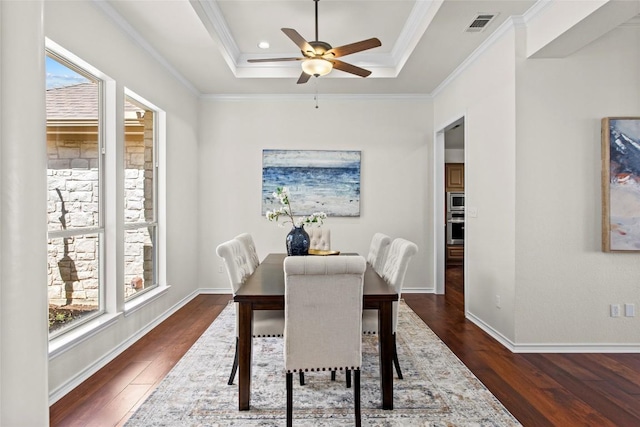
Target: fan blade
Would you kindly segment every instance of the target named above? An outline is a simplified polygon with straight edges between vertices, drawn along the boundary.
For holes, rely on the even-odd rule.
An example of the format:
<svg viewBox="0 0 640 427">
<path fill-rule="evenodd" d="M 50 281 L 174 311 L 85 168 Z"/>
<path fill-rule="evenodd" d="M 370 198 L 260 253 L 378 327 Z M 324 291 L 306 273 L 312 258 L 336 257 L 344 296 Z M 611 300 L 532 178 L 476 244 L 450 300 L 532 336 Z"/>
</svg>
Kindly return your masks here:
<svg viewBox="0 0 640 427">
<path fill-rule="evenodd" d="M 311 76 L 310 75 L 305 73 L 306 72 L 302 72 L 297 82 L 297 84 L 302 84 L 307 83 Z"/>
<path fill-rule="evenodd" d="M 288 28 L 280 28 L 300 49 L 305 56 L 309 56 L 311 57 L 315 56 L 315 50 L 296 30 Z"/>
<path fill-rule="evenodd" d="M 331 54 L 333 58 L 344 56 L 365 50 L 381 46 L 380 40 L 376 38 L 371 38 L 369 39 L 346 45 L 333 48 L 327 51 L 323 56 L 328 59 L 332 58 L 326 56 Z"/>
<path fill-rule="evenodd" d="M 339 60 L 331 60 L 334 69 L 337 69 L 349 73 L 363 77 L 368 77 L 371 73 L 371 71 L 349 64 Z"/>
<path fill-rule="evenodd" d="M 273 62 L 294 61 L 298 61 L 308 59 L 306 58 L 295 58 L 291 57 L 289 58 L 276 58 L 256 59 L 249 59 L 246 61 L 252 63 L 267 62 Z"/>
</svg>

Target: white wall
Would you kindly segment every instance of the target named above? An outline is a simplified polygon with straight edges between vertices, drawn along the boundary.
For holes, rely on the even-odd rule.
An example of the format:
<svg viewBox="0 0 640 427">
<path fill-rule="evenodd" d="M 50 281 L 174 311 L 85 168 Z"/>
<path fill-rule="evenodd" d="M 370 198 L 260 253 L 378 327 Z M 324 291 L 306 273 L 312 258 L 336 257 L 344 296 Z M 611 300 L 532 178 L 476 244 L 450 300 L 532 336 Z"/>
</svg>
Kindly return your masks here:
<svg viewBox="0 0 640 427">
<path fill-rule="evenodd" d="M 332 249 L 348 252 L 367 253 L 371 237 L 377 231 L 415 241 L 420 251 L 411 263 L 405 281 L 405 288 L 433 288 L 432 217 L 431 171 L 432 105 L 430 99 L 341 99 L 321 97 L 319 110 L 314 108 L 313 98 L 303 99 L 254 99 L 234 100 L 204 99 L 201 106 L 200 171 L 201 220 L 200 225 L 201 285 L 206 288 L 229 289 L 228 281 L 221 261 L 215 253 L 216 245 L 242 232 L 250 232 L 253 236 L 261 259 L 271 252 L 285 252 L 285 237 L 288 231 L 266 220 L 261 214 L 262 149 L 329 149 L 362 151 L 361 176 L 361 216 L 352 218 L 330 217 L 324 224 L 331 229 Z"/>
<path fill-rule="evenodd" d="M 464 155 L 464 149 L 446 149 L 445 152 L 445 163 L 464 163 L 465 160 Z"/>
<path fill-rule="evenodd" d="M 116 81 L 118 105 L 117 113 L 122 117 L 123 93 L 125 86 L 166 112 L 167 130 L 166 157 L 166 187 L 167 283 L 171 286 L 166 294 L 131 314 L 119 317 L 114 325 L 50 360 L 49 369 L 49 387 L 51 395 L 59 395 L 110 359 L 121 347 L 155 321 L 193 296 L 198 288 L 198 258 L 197 253 L 198 229 L 193 225 L 198 223 L 197 174 L 198 160 L 197 133 L 197 97 L 187 89 L 126 35 L 91 1 L 58 2 L 48 1 L 45 5 L 45 35 L 60 45 L 94 66 Z M 121 282 L 122 267 L 108 278 L 109 286 Z M 122 183 L 122 148 L 118 150 L 118 180 Z M 116 193 L 116 200 L 123 200 L 123 192 Z M 122 254 L 122 239 L 118 239 L 119 250 Z M 122 140 L 122 125 L 120 125 L 118 139 Z M 46 152 L 43 144 L 41 155 Z"/>
<path fill-rule="evenodd" d="M 515 214 L 515 33 L 512 26 L 501 38 L 487 48 L 476 60 L 472 62 L 453 80 L 434 97 L 434 123 L 436 128 L 441 128 L 450 123 L 452 118 L 465 117 L 465 200 L 467 208 L 476 208 L 478 213 L 475 218 L 467 214 L 465 220 L 465 307 L 468 316 L 509 341 L 515 337 L 514 325 L 515 273 L 514 257 L 516 233 Z M 500 308 L 496 307 L 496 296 L 500 297 Z"/>
<path fill-rule="evenodd" d="M 640 318 L 609 318 L 609 303 L 633 303 L 640 308 L 640 265 L 637 253 L 601 253 L 601 151 L 600 120 L 605 116 L 640 116 L 640 29 L 636 27 L 623 27 L 607 34 L 569 57 L 562 59 L 532 59 L 519 61 L 517 77 L 518 103 L 517 196 L 517 296 L 516 339 L 519 344 L 534 344 L 539 346 L 628 344 L 637 346 L 640 341 Z"/>
<path fill-rule="evenodd" d="M 0 100 L 0 347 L 0 426 L 42 426 L 48 424 L 46 289 L 46 224 L 43 220 L 46 209 L 45 109 L 44 100 L 44 53 L 42 19 L 43 1 L 25 2 L 0 2 L 0 85 L 2 93 Z"/>
<path fill-rule="evenodd" d="M 467 206 L 478 210 L 477 219 L 467 215 L 465 249 L 466 310 L 469 317 L 515 351 L 637 351 L 640 340 L 639 317 L 609 318 L 609 304 L 631 303 L 640 306 L 637 282 L 640 272 L 636 254 L 606 254 L 601 252 L 600 119 L 609 116 L 638 116 L 640 105 L 640 29 L 627 25 L 611 32 L 564 59 L 526 59 L 525 31 L 512 29 L 506 32 L 436 94 L 434 101 L 434 123 L 436 128 L 446 125 L 450 118 L 465 115 L 466 136 L 465 167 Z M 495 299 L 499 294 L 501 308 Z"/>
</svg>

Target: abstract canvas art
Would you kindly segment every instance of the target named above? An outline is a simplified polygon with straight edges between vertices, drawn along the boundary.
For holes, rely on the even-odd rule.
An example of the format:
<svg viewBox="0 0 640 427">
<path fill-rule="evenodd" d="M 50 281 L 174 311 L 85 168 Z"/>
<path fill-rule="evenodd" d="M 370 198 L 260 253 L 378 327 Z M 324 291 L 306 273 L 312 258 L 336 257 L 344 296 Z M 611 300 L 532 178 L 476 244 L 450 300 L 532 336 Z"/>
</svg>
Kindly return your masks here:
<svg viewBox="0 0 640 427">
<path fill-rule="evenodd" d="M 262 180 L 262 214 L 280 207 L 279 200 L 271 196 L 277 187 L 289 187 L 293 215 L 308 215 L 314 212 L 324 211 L 328 216 L 345 217 L 356 217 L 360 215 L 360 175 L 361 151 L 325 150 L 277 150 L 267 149 L 263 151 Z"/>
<path fill-rule="evenodd" d="M 603 118 L 602 123 L 602 247 L 604 252 L 621 251 L 640 251 L 640 118 Z"/>
</svg>

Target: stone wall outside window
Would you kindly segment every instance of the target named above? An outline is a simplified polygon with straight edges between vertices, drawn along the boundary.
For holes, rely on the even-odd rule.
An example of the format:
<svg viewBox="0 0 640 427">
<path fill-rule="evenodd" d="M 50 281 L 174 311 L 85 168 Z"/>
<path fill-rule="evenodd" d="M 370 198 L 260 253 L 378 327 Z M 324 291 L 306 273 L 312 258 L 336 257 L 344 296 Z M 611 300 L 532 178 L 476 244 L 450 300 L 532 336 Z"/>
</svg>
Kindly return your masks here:
<svg viewBox="0 0 640 427">
<path fill-rule="evenodd" d="M 48 163 L 48 225 L 50 231 L 99 226 L 99 184 L 97 127 L 86 126 L 48 127 L 47 143 Z M 48 239 L 48 289 L 49 303 L 61 306 L 70 305 L 99 306 L 98 251 L 100 247 L 97 235 L 88 234 L 74 237 Z M 151 127 L 139 126 L 145 132 L 133 132 L 125 137 L 125 222 L 151 222 L 153 213 L 153 114 L 145 114 L 147 124 Z M 152 284 L 153 276 L 153 246 L 146 227 L 125 232 L 125 298 L 130 296 Z"/>
</svg>

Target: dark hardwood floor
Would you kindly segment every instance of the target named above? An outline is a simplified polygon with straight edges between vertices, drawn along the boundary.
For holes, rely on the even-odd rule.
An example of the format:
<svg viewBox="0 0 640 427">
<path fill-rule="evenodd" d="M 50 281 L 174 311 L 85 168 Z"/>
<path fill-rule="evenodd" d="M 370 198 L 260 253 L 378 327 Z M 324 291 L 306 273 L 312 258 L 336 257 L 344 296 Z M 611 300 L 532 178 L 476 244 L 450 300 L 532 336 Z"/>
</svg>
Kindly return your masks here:
<svg viewBox="0 0 640 427">
<path fill-rule="evenodd" d="M 420 294 L 402 294 L 405 301 L 431 328 L 524 426 L 640 426 L 640 354 L 512 354 L 471 322 L 465 319 L 463 309 L 463 279 L 461 267 L 447 268 L 446 295 Z M 51 426 L 121 426 L 222 310 L 230 299 L 230 295 L 200 295 L 144 337 L 138 342 L 50 408 Z"/>
<path fill-rule="evenodd" d="M 207 328 L 230 301 L 231 295 L 200 295 L 192 300 L 111 362 L 50 407 L 50 426 L 89 426 L 102 427 L 123 425 L 131 415 Z"/>
</svg>

